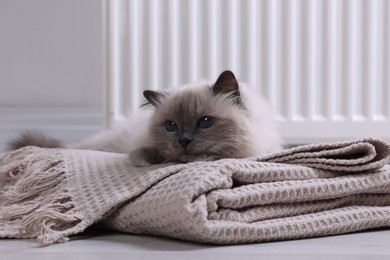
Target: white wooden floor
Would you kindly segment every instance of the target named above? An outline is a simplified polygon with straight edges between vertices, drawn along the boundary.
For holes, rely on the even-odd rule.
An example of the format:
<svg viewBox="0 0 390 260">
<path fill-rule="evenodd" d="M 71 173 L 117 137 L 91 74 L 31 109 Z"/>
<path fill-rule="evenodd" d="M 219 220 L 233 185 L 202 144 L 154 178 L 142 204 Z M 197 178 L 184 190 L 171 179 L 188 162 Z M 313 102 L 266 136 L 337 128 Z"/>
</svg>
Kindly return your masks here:
<svg viewBox="0 0 390 260">
<path fill-rule="evenodd" d="M 41 260 L 50 259 L 107 259 L 111 260 L 120 259 L 154 259 L 163 260 L 168 259 L 172 260 L 197 259 L 205 260 L 210 259 L 216 260 L 221 259 L 225 260 L 234 259 L 265 259 L 269 260 L 280 259 L 295 259 L 299 260 L 312 259 L 318 260 L 327 259 L 340 259 L 344 260 L 357 259 L 361 260 L 366 259 L 390 259 L 390 230 L 381 230 L 337 236 L 299 240 L 231 246 L 220 246 L 204 245 L 161 238 L 112 233 L 98 234 L 91 234 L 70 241 L 66 243 L 42 247 L 37 244 L 35 240 L 27 240 L 5 239 L 0 240 L 0 259 L 27 259 L 32 260 L 37 259 Z"/>
</svg>

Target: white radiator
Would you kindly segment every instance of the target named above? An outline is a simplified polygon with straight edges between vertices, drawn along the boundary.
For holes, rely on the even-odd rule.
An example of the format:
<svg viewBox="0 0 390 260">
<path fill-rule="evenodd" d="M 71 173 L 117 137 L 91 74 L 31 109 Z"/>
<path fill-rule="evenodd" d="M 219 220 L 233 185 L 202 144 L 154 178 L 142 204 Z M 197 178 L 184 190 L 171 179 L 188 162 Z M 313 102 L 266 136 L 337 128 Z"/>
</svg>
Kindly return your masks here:
<svg viewBox="0 0 390 260">
<path fill-rule="evenodd" d="M 366 136 L 375 136 L 390 139 L 390 0 L 201 0 L 107 0 L 107 77 L 108 92 L 107 109 L 107 122 L 119 120 L 130 110 L 138 108 L 142 101 L 142 89 L 160 89 L 206 79 L 215 80 L 222 70 L 231 69 L 239 79 L 257 87 L 267 98 L 274 107 L 282 136 L 288 143 L 302 143 L 356 138 Z"/>
</svg>

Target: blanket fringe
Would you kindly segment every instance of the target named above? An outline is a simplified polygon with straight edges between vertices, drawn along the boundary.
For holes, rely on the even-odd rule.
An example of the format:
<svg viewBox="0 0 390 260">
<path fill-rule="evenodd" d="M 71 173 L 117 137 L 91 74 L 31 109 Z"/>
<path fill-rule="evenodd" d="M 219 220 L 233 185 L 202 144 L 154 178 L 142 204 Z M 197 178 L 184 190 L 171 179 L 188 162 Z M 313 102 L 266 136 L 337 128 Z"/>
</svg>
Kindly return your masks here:
<svg viewBox="0 0 390 260">
<path fill-rule="evenodd" d="M 67 183 L 65 171 L 65 164 L 58 151 L 32 147 L 27 147 L 15 151 L 7 155 L 0 158 L 0 174 L 2 181 L 0 184 L 1 191 L 0 196 L 0 222 L 4 224 L 0 229 L 0 237 L 21 238 L 37 238 L 44 243 L 63 242 L 67 239 L 60 235 L 61 231 L 71 228 L 81 222 L 75 210 L 75 205 L 67 189 Z"/>
</svg>

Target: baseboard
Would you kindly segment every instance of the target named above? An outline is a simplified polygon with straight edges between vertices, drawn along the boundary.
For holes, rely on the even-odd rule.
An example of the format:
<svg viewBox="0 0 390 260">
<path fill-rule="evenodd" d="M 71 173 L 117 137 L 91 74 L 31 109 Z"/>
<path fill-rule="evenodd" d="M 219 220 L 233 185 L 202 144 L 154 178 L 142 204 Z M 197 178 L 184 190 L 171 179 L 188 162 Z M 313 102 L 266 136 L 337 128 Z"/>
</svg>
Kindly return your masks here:
<svg viewBox="0 0 390 260">
<path fill-rule="evenodd" d="M 68 142 L 79 140 L 103 128 L 103 116 L 102 112 L 96 109 L 61 108 L 8 108 L 0 107 L 0 151 L 4 151 L 9 140 L 18 136 L 23 131 L 29 129 L 36 130 L 40 130 L 54 137 L 62 140 Z"/>
</svg>

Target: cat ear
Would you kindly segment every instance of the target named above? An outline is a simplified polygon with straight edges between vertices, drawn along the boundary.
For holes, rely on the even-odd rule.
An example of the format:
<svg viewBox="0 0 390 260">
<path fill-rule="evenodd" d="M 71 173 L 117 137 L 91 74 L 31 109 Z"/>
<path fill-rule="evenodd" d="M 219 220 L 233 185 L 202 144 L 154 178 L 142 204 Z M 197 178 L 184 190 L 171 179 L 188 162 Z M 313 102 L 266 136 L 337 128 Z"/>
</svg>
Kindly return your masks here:
<svg viewBox="0 0 390 260">
<path fill-rule="evenodd" d="M 164 98 L 165 96 L 166 95 L 160 92 L 149 90 L 145 90 L 143 93 L 143 95 L 147 100 L 149 103 L 156 107 L 157 106 L 159 105 Z"/>
<path fill-rule="evenodd" d="M 237 103 L 241 102 L 240 101 L 239 96 L 240 98 L 239 86 L 234 74 L 229 70 L 227 70 L 221 73 L 213 87 L 213 92 L 215 95 L 222 94 L 230 94 L 235 98 Z"/>
</svg>

